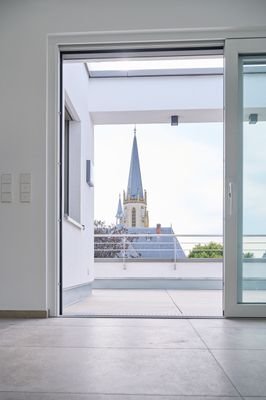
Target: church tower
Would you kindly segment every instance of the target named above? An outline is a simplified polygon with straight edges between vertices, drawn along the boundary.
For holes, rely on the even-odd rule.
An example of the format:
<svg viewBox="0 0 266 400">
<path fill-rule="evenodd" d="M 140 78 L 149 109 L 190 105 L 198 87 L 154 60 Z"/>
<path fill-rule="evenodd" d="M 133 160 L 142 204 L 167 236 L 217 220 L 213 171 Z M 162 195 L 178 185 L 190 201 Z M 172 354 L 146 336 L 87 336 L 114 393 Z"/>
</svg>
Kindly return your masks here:
<svg viewBox="0 0 266 400">
<path fill-rule="evenodd" d="M 138 150 L 136 134 L 136 127 L 134 130 L 134 136 L 131 156 L 130 169 L 129 173 L 127 191 L 123 193 L 124 219 L 124 225 L 127 227 L 149 227 L 149 218 L 147 208 L 147 193 L 143 190 L 140 166 Z"/>
</svg>

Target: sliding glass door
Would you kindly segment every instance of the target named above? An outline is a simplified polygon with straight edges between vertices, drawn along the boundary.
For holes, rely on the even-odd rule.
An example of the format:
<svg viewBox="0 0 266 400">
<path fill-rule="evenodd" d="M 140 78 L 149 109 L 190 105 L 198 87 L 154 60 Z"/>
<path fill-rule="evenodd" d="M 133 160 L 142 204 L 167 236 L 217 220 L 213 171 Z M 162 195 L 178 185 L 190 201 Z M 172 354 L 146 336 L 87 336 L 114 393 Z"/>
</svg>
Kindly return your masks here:
<svg viewBox="0 0 266 400">
<path fill-rule="evenodd" d="M 240 39 L 238 40 L 227 40 L 225 48 L 225 162 L 225 281 L 224 311 L 226 316 L 266 317 L 266 39 Z"/>
</svg>

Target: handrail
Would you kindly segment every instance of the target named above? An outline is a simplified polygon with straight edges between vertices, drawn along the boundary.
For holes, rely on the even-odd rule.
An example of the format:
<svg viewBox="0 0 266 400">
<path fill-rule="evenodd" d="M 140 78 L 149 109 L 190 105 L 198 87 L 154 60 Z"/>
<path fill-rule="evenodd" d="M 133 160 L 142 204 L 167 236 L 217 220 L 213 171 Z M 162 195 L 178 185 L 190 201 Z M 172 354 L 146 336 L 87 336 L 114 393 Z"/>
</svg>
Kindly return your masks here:
<svg viewBox="0 0 266 400">
<path fill-rule="evenodd" d="M 166 237 L 223 237 L 223 235 L 221 234 L 192 234 L 168 234 L 160 233 L 153 234 L 149 233 L 143 234 L 134 234 L 130 233 L 122 234 L 104 233 L 106 234 L 94 234 L 95 237 L 108 237 L 112 236 L 119 237 L 148 237 L 146 236 L 155 237 L 161 236 Z"/>
<path fill-rule="evenodd" d="M 143 234 L 136 234 L 130 233 L 120 234 L 106 233 L 104 234 L 94 234 L 95 237 L 115 236 L 116 237 L 148 237 L 146 236 L 156 237 L 160 236 L 167 237 L 220 237 L 224 238 L 222 234 L 175 234 L 177 233 L 171 234 L 158 233 L 153 234 L 149 233 Z M 266 237 L 266 234 L 246 234 L 242 236 L 245 237 Z"/>
<path fill-rule="evenodd" d="M 153 259 L 156 260 L 170 260 L 174 262 L 174 266 L 176 269 L 176 263 L 187 258 L 192 249 L 194 257 L 189 258 L 190 261 L 205 259 L 210 255 L 209 259 L 223 258 L 223 248 L 206 249 L 196 248 L 197 245 L 205 246 L 211 242 L 216 242 L 223 246 L 223 234 L 205 234 L 199 233 L 193 234 L 159 233 L 149 233 L 98 233 L 94 235 L 95 239 L 95 258 L 114 258 L 122 260 L 126 270 L 126 261 L 143 260 Z M 266 260 L 264 254 L 266 251 L 266 234 L 245 234 L 243 237 L 243 253 L 254 253 L 251 255 L 247 255 L 244 259 L 249 261 L 261 260 Z M 200 257 L 202 251 L 204 250 L 205 256 Z M 197 253 L 200 253 L 198 258 Z M 258 240 L 251 240 L 256 238 Z"/>
</svg>

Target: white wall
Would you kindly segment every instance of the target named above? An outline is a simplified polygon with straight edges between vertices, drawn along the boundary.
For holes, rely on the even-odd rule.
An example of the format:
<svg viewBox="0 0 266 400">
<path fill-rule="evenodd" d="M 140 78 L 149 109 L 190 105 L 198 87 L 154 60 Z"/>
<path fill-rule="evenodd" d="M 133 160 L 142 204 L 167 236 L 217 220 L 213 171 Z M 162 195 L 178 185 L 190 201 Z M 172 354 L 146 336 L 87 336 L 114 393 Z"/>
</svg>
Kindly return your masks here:
<svg viewBox="0 0 266 400">
<path fill-rule="evenodd" d="M 77 196 L 80 201 L 80 220 L 80 224 L 85 225 L 85 230 L 81 229 L 66 219 L 63 219 L 63 289 L 70 287 L 90 282 L 93 280 L 94 253 L 93 248 L 93 204 L 94 199 L 93 188 L 88 185 L 86 181 L 86 160 L 93 160 L 93 128 L 88 111 L 88 102 L 89 94 L 88 87 L 89 79 L 84 64 L 80 63 L 64 63 L 63 72 L 63 84 L 64 90 L 67 94 L 66 104 L 70 102 L 75 111 L 80 122 L 81 145 L 80 170 L 79 174 L 80 184 L 80 197 L 77 188 L 70 188 L 73 197 Z M 73 133 L 78 135 L 78 132 Z"/>
<path fill-rule="evenodd" d="M 0 204 L 0 252 L 1 256 L 0 281 L 0 309 L 34 309 L 43 310 L 47 308 L 47 241 L 46 216 L 54 211 L 47 209 L 47 168 L 50 155 L 46 153 L 47 135 L 47 101 L 46 92 L 49 73 L 47 69 L 47 40 L 49 34 L 76 32 L 109 32 L 101 38 L 110 41 L 110 32 L 125 31 L 155 30 L 150 33 L 151 39 L 156 32 L 157 37 L 172 29 L 178 29 L 179 33 L 175 34 L 176 40 L 180 37 L 199 38 L 198 30 L 209 31 L 207 37 L 211 36 L 211 29 L 232 31 L 232 27 L 247 32 L 247 37 L 255 28 L 265 28 L 266 2 L 261 0 L 164 0 L 88 0 L 1 0 L 0 5 L 0 115 L 1 125 L 0 148 L 0 173 L 11 172 L 14 176 L 14 199 L 11 204 Z M 19 172 L 32 172 L 32 202 L 28 204 L 18 203 L 18 176 Z M 49 268 L 57 268 L 54 264 Z M 139 38 L 145 37 L 140 33 Z M 194 31 L 187 34 L 187 30 Z"/>
<path fill-rule="evenodd" d="M 176 269 L 173 262 L 126 262 L 125 265 L 121 262 L 103 262 L 97 261 L 95 264 L 95 279 L 102 279 L 107 278 L 111 279 L 120 278 L 156 278 L 154 279 L 163 278 L 173 278 L 177 279 L 179 278 L 202 279 L 206 278 L 211 279 L 222 279 L 223 275 L 223 264 L 221 261 L 215 262 L 176 262 Z"/>
<path fill-rule="evenodd" d="M 211 279 L 215 278 L 219 279 L 223 279 L 223 262 L 219 261 L 198 262 L 194 262 L 190 260 L 186 262 L 177 262 L 176 265 L 172 262 L 137 262 L 131 261 L 124 264 L 122 261 L 112 262 L 102 262 L 98 260 L 95 264 L 95 279 L 101 278 L 99 279 L 132 278 L 180 278 Z M 265 280 L 266 274 L 265 262 L 257 262 L 253 259 L 252 261 L 243 263 L 243 277 L 251 279 L 261 279 Z"/>
</svg>

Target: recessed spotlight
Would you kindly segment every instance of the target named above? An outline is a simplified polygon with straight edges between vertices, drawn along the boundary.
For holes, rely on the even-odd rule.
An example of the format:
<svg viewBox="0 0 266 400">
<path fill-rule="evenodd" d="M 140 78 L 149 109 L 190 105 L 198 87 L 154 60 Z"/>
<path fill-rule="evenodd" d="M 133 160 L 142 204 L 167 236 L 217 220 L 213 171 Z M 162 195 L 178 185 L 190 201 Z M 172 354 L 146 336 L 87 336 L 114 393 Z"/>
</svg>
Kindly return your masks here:
<svg viewBox="0 0 266 400">
<path fill-rule="evenodd" d="M 171 115 L 171 126 L 177 126 L 178 124 L 178 115 Z"/>
<path fill-rule="evenodd" d="M 250 114 L 249 115 L 249 124 L 256 124 L 258 120 L 258 114 L 256 113 L 252 113 Z"/>
</svg>

